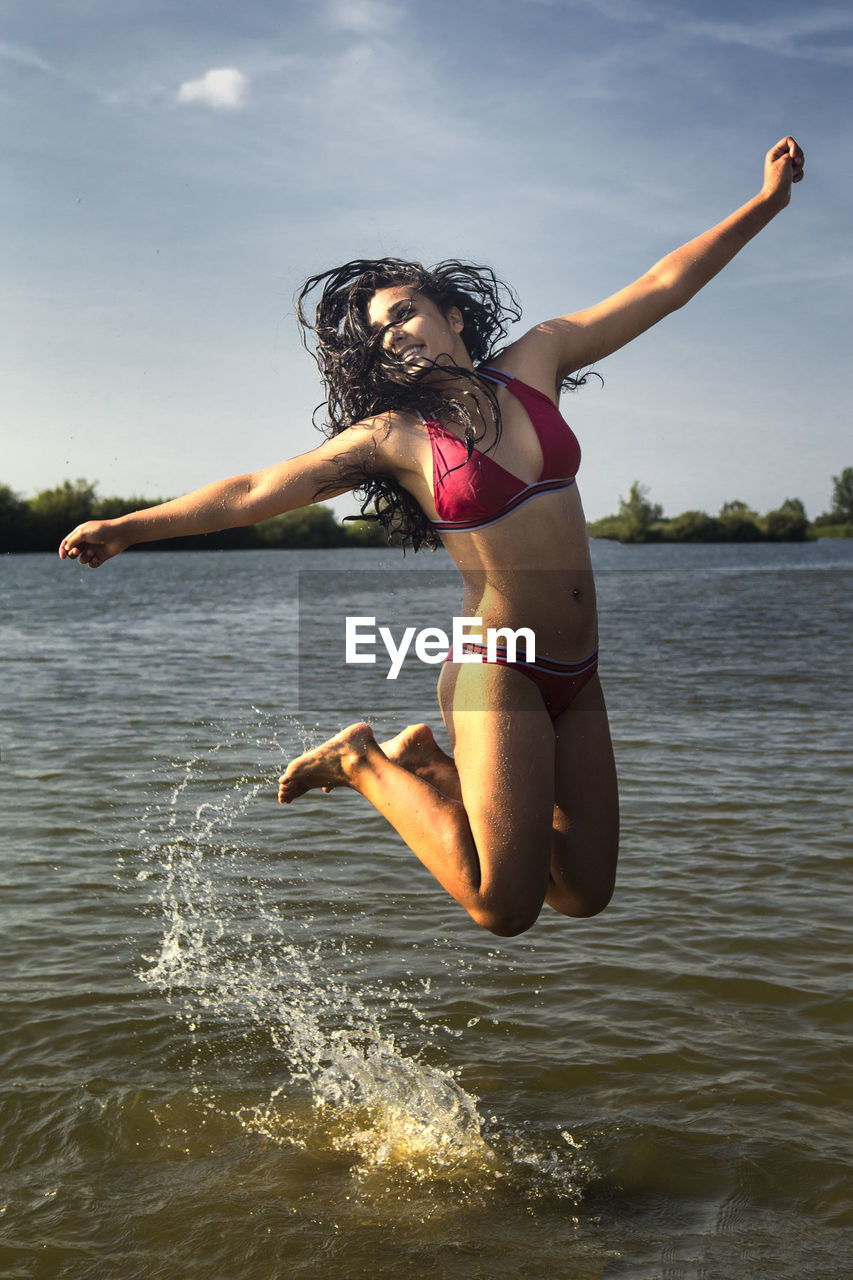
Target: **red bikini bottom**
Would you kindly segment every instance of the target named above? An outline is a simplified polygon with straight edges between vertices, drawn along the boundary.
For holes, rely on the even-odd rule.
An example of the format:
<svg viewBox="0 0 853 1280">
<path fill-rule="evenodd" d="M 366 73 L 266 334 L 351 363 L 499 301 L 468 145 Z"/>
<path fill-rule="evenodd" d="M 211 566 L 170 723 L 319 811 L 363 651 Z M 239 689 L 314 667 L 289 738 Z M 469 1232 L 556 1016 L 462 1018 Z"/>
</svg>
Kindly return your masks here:
<svg viewBox="0 0 853 1280">
<path fill-rule="evenodd" d="M 495 651 L 494 664 L 507 667 L 518 671 L 532 681 L 538 688 L 550 717 L 554 720 L 566 710 L 581 690 L 596 674 L 598 667 L 598 649 L 585 658 L 575 662 L 565 662 L 539 655 L 536 662 L 509 661 L 506 647 L 498 646 Z M 463 652 L 481 654 L 485 662 L 487 653 L 486 646 L 468 641 L 463 643 Z M 448 655 L 447 661 L 452 661 L 452 655 Z"/>
</svg>

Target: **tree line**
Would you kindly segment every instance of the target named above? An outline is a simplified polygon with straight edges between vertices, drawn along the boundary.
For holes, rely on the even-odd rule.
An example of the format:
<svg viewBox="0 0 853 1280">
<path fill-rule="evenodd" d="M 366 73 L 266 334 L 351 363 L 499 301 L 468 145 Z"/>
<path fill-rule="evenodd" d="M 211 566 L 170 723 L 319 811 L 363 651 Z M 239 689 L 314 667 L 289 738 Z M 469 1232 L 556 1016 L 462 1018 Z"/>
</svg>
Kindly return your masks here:
<svg viewBox="0 0 853 1280">
<path fill-rule="evenodd" d="M 633 483 L 627 498 L 620 498 L 619 513 L 590 523 L 590 535 L 629 543 L 660 542 L 716 542 L 803 541 L 820 537 L 853 537 L 853 466 L 834 478 L 831 508 L 810 522 L 802 502 L 799 498 L 787 498 L 778 508 L 761 515 L 740 500 L 725 502 L 716 517 L 699 510 L 686 511 L 672 518 L 664 518 L 662 507 L 650 501 L 648 488 L 638 482 Z"/>
<path fill-rule="evenodd" d="M 22 498 L 6 486 L 0 486 L 0 553 L 56 551 L 62 538 L 78 524 L 91 519 L 108 519 L 160 503 L 163 498 L 129 497 L 97 497 L 96 486 L 80 478 L 43 491 L 29 499 Z M 353 546 L 385 546 L 385 540 L 380 525 L 361 519 L 339 522 L 330 507 L 316 505 L 279 515 L 259 524 L 203 535 L 170 539 L 141 545 L 150 550 L 217 550 L 279 548 L 319 548 Z"/>
<path fill-rule="evenodd" d="M 688 511 L 667 520 L 660 505 L 651 502 L 648 488 L 635 481 L 627 498 L 620 498 L 619 513 L 590 523 L 591 535 L 627 542 L 671 541 L 702 542 L 737 541 L 801 541 L 816 537 L 853 537 L 853 466 L 834 478 L 831 508 L 810 523 L 800 499 L 788 499 L 777 509 L 760 516 L 742 501 L 726 502 L 716 517 L 701 511 Z M 0 484 L 0 553 L 56 551 L 62 536 L 87 519 L 108 519 L 161 502 L 161 498 L 98 497 L 95 485 L 81 479 L 43 491 L 28 500 Z M 384 535 L 378 523 L 359 519 L 340 522 L 328 506 L 317 505 L 280 515 L 258 524 L 209 534 L 145 544 L 149 549 L 218 550 L 273 548 L 329 548 L 351 546 L 385 546 Z"/>
</svg>

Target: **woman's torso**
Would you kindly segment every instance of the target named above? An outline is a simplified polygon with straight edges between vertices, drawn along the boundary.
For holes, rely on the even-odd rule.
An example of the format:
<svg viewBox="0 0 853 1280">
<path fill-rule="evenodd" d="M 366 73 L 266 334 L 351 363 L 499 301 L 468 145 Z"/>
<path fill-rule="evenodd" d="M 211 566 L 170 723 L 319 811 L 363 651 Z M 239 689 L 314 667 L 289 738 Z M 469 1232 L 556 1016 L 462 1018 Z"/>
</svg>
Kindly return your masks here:
<svg viewBox="0 0 853 1280">
<path fill-rule="evenodd" d="M 500 379 L 490 379 L 502 418 L 499 439 L 486 407 L 475 450 L 468 461 L 459 429 L 438 419 L 394 421 L 407 462 L 399 478 L 437 527 L 442 542 L 463 576 L 463 614 L 481 618 L 483 627 L 530 627 L 536 636 L 536 651 L 557 658 L 572 659 L 589 653 L 597 644 L 596 608 L 585 519 L 573 473 L 579 463 L 579 449 L 569 426 L 556 414 L 556 394 L 525 380 L 511 349 L 493 367 Z"/>
</svg>

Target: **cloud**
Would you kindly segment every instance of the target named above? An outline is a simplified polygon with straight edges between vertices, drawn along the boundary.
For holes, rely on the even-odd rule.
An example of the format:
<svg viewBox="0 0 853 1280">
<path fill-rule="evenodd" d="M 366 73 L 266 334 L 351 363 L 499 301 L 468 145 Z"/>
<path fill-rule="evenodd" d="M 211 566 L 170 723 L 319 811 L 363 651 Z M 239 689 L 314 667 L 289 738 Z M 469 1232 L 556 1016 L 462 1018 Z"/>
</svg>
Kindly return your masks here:
<svg viewBox="0 0 853 1280">
<path fill-rule="evenodd" d="M 177 97 L 178 103 L 198 103 L 219 110 L 231 110 L 241 108 L 244 104 L 249 84 L 248 78 L 235 68 L 219 68 L 209 70 L 199 79 L 184 82 L 180 87 Z"/>
<path fill-rule="evenodd" d="M 19 64 L 46 72 L 52 72 L 54 68 L 42 58 L 28 49 L 0 41 L 0 58 L 15 62 Z"/>
<path fill-rule="evenodd" d="M 341 29 L 358 33 L 363 35 L 372 34 L 385 35 L 391 27 L 396 25 L 400 16 L 399 5 L 387 3 L 387 0 L 330 0 L 327 16 L 332 25 Z"/>
<path fill-rule="evenodd" d="M 769 55 L 846 66 L 853 64 L 853 46 L 845 36 L 853 27 L 853 16 L 847 7 L 836 5 L 798 5 L 789 13 L 780 12 L 780 5 L 765 5 L 769 16 L 752 19 L 727 19 L 723 17 L 692 18 L 684 13 L 686 6 L 659 0 L 562 0 L 570 8 L 586 9 L 606 21 L 631 26 L 650 26 L 658 31 L 709 43 L 755 49 Z M 561 0 L 528 0 L 528 2 L 551 6 Z"/>
<path fill-rule="evenodd" d="M 725 44 L 752 47 L 771 54 L 850 65 L 853 54 L 853 46 L 843 42 L 843 34 L 853 29 L 853 17 L 847 12 L 833 7 L 822 9 L 809 9 L 785 16 L 775 14 L 770 18 L 753 22 L 714 20 L 677 22 L 676 27 L 688 34 Z"/>
</svg>

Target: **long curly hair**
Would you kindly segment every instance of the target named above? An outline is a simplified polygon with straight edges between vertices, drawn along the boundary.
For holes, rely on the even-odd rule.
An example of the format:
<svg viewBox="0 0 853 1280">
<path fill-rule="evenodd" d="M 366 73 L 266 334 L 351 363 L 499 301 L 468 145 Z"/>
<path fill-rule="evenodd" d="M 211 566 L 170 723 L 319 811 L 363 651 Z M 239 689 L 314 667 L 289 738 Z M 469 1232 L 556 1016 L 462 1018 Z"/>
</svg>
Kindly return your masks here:
<svg viewBox="0 0 853 1280">
<path fill-rule="evenodd" d="M 419 412 L 461 425 L 470 457 L 475 443 L 488 429 L 480 406 L 485 392 L 496 432 L 496 445 L 501 423 L 497 399 L 491 387 L 470 370 L 442 361 L 441 370 L 452 375 L 456 390 L 452 395 L 434 381 L 424 383 L 432 368 L 408 368 L 387 350 L 384 340 L 390 324 L 372 331 L 368 317 L 369 301 L 379 289 L 409 284 L 436 305 L 444 316 L 455 306 L 464 320 L 460 337 L 475 366 L 496 359 L 510 324 L 520 318 L 522 312 L 513 291 L 488 267 L 447 259 L 430 268 L 394 257 L 376 260 L 358 259 L 310 277 L 297 295 L 297 311 L 303 342 L 316 360 L 327 395 L 314 414 L 315 425 L 330 439 L 365 418 L 396 410 Z M 425 544 L 433 549 L 441 544 L 431 524 L 413 497 L 390 477 L 362 465 L 355 469 L 343 464 L 338 478 L 352 487 L 361 503 L 361 518 L 381 523 L 387 540 L 417 549 Z M 320 294 L 310 317 L 309 298 L 319 287 Z M 583 379 L 567 378 L 567 386 L 581 386 Z M 472 394 L 458 390 L 469 382 Z M 316 420 L 325 411 L 326 421 Z"/>
</svg>

